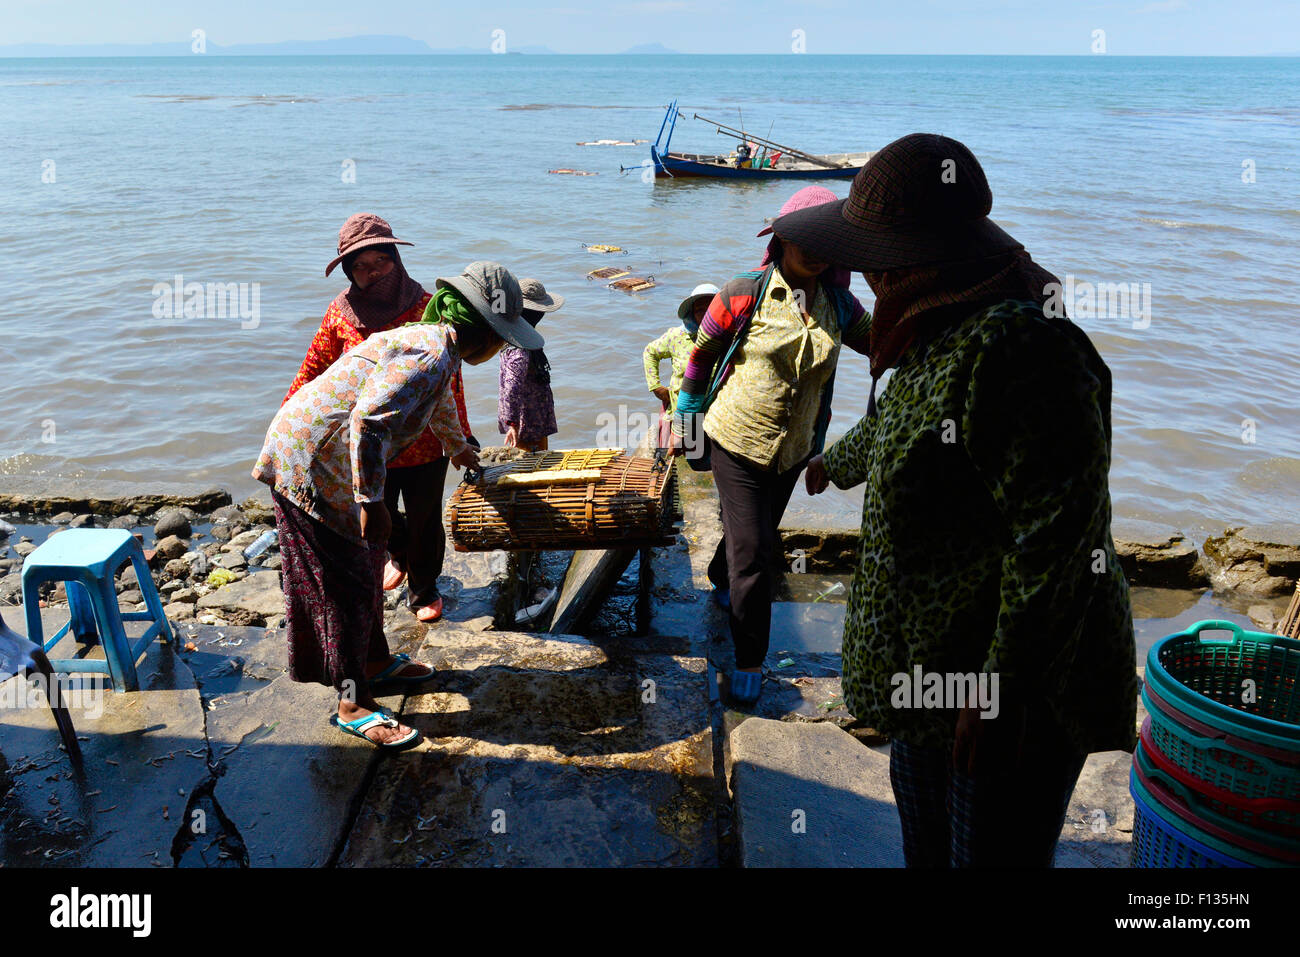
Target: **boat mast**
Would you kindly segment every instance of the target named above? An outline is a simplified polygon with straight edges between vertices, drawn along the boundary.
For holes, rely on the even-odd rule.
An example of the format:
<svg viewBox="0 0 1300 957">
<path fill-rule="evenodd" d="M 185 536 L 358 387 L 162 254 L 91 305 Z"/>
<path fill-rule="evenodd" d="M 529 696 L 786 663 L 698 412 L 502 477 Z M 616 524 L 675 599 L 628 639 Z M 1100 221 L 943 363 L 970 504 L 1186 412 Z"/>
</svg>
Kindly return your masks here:
<svg viewBox="0 0 1300 957">
<path fill-rule="evenodd" d="M 781 150 L 785 152 L 826 168 L 837 169 L 843 168 L 845 164 L 837 164 L 821 158 L 767 139 L 748 134 L 701 116 L 696 112 L 692 117 L 716 126 L 718 134 L 727 133 L 733 135 L 738 135 L 758 144 Z"/>
</svg>

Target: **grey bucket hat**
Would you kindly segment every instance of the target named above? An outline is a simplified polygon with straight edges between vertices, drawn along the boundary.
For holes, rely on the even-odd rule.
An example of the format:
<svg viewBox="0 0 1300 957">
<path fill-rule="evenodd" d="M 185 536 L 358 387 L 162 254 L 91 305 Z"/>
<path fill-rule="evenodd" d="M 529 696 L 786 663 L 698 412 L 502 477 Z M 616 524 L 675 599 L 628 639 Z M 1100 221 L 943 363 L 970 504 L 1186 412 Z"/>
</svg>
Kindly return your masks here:
<svg viewBox="0 0 1300 957">
<path fill-rule="evenodd" d="M 451 287 L 461 294 L 504 340 L 524 350 L 541 349 L 544 345 L 544 338 L 521 317 L 523 298 L 519 282 L 503 265 L 494 262 L 476 261 L 471 263 L 456 277 L 436 279 L 435 289 Z"/>
<path fill-rule="evenodd" d="M 552 312 L 558 310 L 565 303 L 565 297 L 548 293 L 541 281 L 531 278 L 524 278 L 519 281 L 524 301 L 523 308 L 539 312 Z"/>
</svg>

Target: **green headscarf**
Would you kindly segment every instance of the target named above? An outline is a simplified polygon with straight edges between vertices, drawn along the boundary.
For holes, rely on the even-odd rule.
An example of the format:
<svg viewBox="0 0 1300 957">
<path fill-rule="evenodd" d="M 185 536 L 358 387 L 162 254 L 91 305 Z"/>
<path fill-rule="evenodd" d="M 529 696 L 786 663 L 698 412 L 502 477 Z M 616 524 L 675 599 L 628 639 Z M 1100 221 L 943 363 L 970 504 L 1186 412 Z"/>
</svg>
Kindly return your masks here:
<svg viewBox="0 0 1300 957">
<path fill-rule="evenodd" d="M 459 327 L 482 325 L 483 321 L 480 315 L 465 299 L 460 293 L 450 286 L 445 286 L 436 291 L 427 305 L 420 321 L 424 323 L 439 323 Z"/>
</svg>

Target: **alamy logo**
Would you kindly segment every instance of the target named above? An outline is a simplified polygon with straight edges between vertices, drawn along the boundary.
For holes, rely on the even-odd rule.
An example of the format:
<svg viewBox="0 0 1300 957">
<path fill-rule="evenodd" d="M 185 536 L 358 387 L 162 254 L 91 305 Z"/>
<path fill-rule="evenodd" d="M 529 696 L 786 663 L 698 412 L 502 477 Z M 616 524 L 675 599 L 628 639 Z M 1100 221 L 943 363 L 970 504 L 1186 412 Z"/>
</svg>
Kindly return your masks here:
<svg viewBox="0 0 1300 957">
<path fill-rule="evenodd" d="M 1085 318 L 1130 319 L 1134 330 L 1146 330 L 1151 324 L 1151 284 L 1132 282 L 1105 282 L 1091 283 L 1077 280 L 1073 274 L 1067 274 L 1064 283 L 1052 282 L 1045 285 L 1043 311 L 1048 318 Z"/>
<path fill-rule="evenodd" d="M 131 928 L 134 937 L 149 937 L 151 930 L 151 894 L 82 894 L 75 885 L 68 894 L 56 894 L 51 899 L 50 925 L 54 928 L 66 929 L 89 928 Z"/>
<path fill-rule="evenodd" d="M 896 673 L 891 678 L 891 705 L 897 709 L 921 708 L 930 709 L 945 709 L 976 708 L 982 712 L 981 719 L 995 719 L 1000 711 L 998 697 L 999 677 L 997 673 L 951 673 L 924 672 L 920 665 L 916 665 L 911 673 Z"/>
<path fill-rule="evenodd" d="M 186 282 L 181 274 L 177 274 L 172 282 L 158 282 L 153 285 L 151 292 L 154 298 L 152 313 L 156 319 L 204 318 L 209 319 L 240 318 L 242 330 L 256 329 L 260 323 L 260 282 Z"/>
</svg>

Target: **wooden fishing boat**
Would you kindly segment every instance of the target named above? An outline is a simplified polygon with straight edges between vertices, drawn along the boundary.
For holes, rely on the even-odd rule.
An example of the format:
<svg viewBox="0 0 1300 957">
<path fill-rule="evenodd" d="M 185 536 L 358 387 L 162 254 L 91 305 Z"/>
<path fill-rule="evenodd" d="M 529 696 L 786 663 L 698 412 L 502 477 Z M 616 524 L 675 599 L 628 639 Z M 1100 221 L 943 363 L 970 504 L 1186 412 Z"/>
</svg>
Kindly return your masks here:
<svg viewBox="0 0 1300 957">
<path fill-rule="evenodd" d="M 676 101 L 669 105 L 658 136 L 650 148 L 656 178 L 701 177 L 748 180 L 853 178 L 873 155 L 870 151 L 818 155 L 804 152 L 694 114 L 693 118 L 705 121 L 716 127 L 718 133 L 736 136 L 742 145 L 752 152 L 747 158 L 742 151 L 729 154 L 707 154 L 671 152 L 669 146 L 677 119 L 686 115 L 678 110 Z"/>
</svg>

